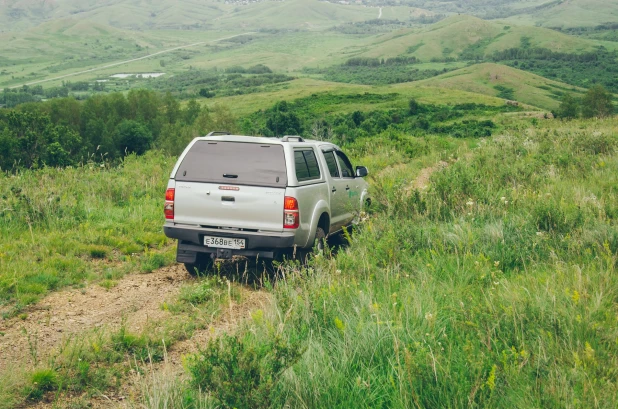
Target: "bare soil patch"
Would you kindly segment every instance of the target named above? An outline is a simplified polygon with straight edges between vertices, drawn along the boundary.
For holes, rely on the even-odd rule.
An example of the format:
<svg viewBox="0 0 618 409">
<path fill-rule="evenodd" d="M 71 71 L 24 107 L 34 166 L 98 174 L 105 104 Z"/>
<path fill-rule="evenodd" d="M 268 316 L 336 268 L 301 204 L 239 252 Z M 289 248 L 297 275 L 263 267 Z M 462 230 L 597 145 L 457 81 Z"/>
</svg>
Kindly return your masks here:
<svg viewBox="0 0 618 409">
<path fill-rule="evenodd" d="M 449 166 L 448 162 L 441 161 L 432 166 L 422 169 L 419 174 L 406 189 L 406 193 L 409 193 L 414 190 L 421 190 L 425 189 L 429 186 L 429 182 L 431 175 L 435 172 L 443 169 Z"/>
<path fill-rule="evenodd" d="M 0 321 L 0 346 L 0 371 L 18 362 L 34 365 L 31 349 L 35 344 L 39 360 L 43 359 L 63 342 L 84 332 L 103 326 L 113 330 L 119 328 L 124 319 L 128 331 L 139 332 L 151 321 L 160 321 L 170 316 L 171 313 L 160 308 L 164 301 L 177 293 L 182 283 L 190 277 L 181 265 L 175 265 L 160 269 L 148 274 L 135 274 L 129 275 L 118 281 L 116 286 L 108 290 L 96 284 L 91 285 L 86 288 L 65 290 L 50 294 L 23 314 L 8 320 Z"/>
</svg>

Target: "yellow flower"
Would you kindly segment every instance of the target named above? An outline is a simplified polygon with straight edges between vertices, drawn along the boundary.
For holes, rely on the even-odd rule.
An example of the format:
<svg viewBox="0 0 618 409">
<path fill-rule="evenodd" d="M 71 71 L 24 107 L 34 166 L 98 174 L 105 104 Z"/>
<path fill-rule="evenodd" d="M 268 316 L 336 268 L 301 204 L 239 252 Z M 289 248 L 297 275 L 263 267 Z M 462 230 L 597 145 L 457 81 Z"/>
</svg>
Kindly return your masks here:
<svg viewBox="0 0 618 409">
<path fill-rule="evenodd" d="M 337 316 L 334 320 L 335 325 L 339 331 L 343 334 L 345 329 L 345 325 Z"/>
</svg>

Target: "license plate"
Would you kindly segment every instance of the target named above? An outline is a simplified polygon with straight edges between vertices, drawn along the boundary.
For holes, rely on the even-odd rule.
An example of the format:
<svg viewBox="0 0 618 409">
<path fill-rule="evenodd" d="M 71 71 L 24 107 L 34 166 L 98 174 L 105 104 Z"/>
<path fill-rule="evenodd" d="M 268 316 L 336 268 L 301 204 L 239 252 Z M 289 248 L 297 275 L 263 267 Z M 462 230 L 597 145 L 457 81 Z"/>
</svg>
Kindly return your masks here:
<svg viewBox="0 0 618 409">
<path fill-rule="evenodd" d="M 207 247 L 225 248 L 234 249 L 245 249 L 245 239 L 229 238 L 208 236 L 204 236 L 204 245 Z"/>
</svg>

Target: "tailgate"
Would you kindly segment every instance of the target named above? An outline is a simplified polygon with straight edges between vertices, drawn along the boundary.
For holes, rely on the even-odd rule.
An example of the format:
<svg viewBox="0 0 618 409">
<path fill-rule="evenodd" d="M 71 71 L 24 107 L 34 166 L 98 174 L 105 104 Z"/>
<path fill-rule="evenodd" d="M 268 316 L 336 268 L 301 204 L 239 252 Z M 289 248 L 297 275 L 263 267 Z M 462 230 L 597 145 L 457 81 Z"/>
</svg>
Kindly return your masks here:
<svg viewBox="0 0 618 409">
<path fill-rule="evenodd" d="M 250 186 L 232 186 L 210 183 L 176 181 L 175 188 L 174 222 L 179 223 L 205 226 L 238 228 L 250 230 L 261 230 L 277 232 L 283 231 L 283 213 L 285 188 Z"/>
</svg>

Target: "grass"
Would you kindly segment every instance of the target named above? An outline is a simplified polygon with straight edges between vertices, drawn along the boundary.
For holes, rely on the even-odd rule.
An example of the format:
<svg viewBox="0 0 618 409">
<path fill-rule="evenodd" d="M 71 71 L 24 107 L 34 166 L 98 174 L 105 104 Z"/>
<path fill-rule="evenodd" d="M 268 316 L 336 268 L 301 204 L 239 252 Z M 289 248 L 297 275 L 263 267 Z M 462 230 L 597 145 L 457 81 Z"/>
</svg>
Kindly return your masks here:
<svg viewBox="0 0 618 409">
<path fill-rule="evenodd" d="M 288 275 L 274 287 L 275 309 L 264 311 L 259 320 L 250 320 L 237 338 L 258 362 L 264 362 L 260 350 L 276 341 L 293 347 L 302 354 L 297 361 L 289 362 L 279 381 L 270 384 L 270 405 L 255 407 L 614 407 L 618 401 L 616 305 L 618 254 L 617 218 L 618 125 L 615 119 L 605 121 L 545 122 L 535 126 L 521 120 L 500 136 L 482 142 L 443 171 L 433 174 L 428 190 L 405 193 L 417 166 L 384 173 L 373 182 L 374 214 L 352 237 L 352 245 L 331 258 L 317 257 L 307 270 L 288 265 Z M 200 370 L 221 370 L 222 364 L 203 351 Z M 262 391 L 264 376 L 256 377 L 255 393 Z M 226 405 L 225 389 L 212 392 Z"/>
<path fill-rule="evenodd" d="M 583 92 L 580 88 L 544 78 L 540 76 L 510 67 L 491 63 L 483 63 L 464 68 L 412 84 L 412 86 L 427 86 L 442 87 L 446 90 L 458 89 L 472 93 L 498 96 L 500 91 L 495 86 L 507 87 L 514 89 L 514 99 L 522 103 L 548 110 L 556 109 L 560 102 L 556 90 L 567 89 L 577 93 Z"/>
<path fill-rule="evenodd" d="M 13 315 L 48 292 L 67 286 L 82 286 L 93 281 L 118 279 L 128 272 L 138 269 L 148 272 L 174 261 L 170 242 L 161 232 L 161 203 L 159 199 L 164 193 L 167 173 L 173 164 L 171 160 L 159 153 L 152 152 L 144 158 L 128 157 L 120 167 L 112 169 L 101 168 L 99 164 L 87 164 L 74 168 L 61 169 L 51 168 L 21 172 L 15 175 L 0 174 L 0 184 L 3 194 L 0 199 L 0 306 L 3 316 Z"/>
</svg>

